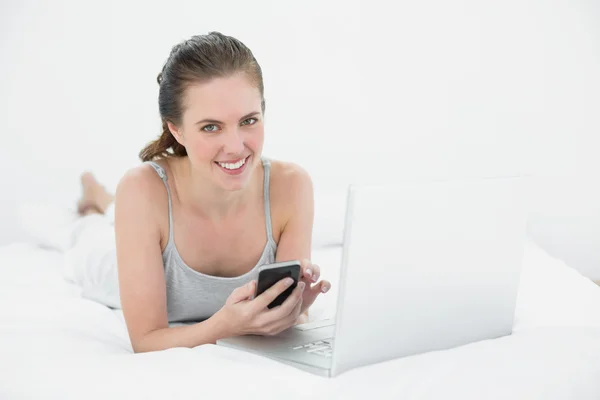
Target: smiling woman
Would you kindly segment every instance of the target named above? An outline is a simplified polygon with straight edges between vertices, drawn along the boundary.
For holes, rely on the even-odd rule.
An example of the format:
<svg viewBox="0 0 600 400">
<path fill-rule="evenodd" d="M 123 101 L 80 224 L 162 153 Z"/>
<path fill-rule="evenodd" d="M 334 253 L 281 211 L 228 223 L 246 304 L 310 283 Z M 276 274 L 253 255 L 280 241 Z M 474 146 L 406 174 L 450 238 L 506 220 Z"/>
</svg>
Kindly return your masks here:
<svg viewBox="0 0 600 400">
<path fill-rule="evenodd" d="M 95 267 L 81 263 L 73 266 L 84 279 L 83 295 L 113 307 L 122 307 L 133 348 L 136 352 L 213 343 L 220 338 L 244 334 L 270 335 L 278 333 L 305 319 L 316 297 L 330 288 L 330 282 L 319 279 L 320 268 L 310 263 L 314 200 L 311 179 L 301 167 L 290 163 L 268 159 L 263 156 L 265 103 L 261 68 L 249 49 L 237 39 L 215 32 L 199 35 L 174 46 L 157 80 L 160 87 L 158 100 L 163 133 L 140 152 L 141 165 L 127 172 L 120 181 L 113 199 L 91 176 L 83 176 L 84 197 L 80 205 L 84 220 L 98 213 L 114 216 L 116 244 L 114 262 Z M 254 299 L 258 266 L 295 259 L 303 261 L 303 279 L 282 306 L 269 310 L 266 306 L 286 288 L 284 280 Z M 107 272 L 99 273 L 93 268 L 102 268 Z"/>
</svg>

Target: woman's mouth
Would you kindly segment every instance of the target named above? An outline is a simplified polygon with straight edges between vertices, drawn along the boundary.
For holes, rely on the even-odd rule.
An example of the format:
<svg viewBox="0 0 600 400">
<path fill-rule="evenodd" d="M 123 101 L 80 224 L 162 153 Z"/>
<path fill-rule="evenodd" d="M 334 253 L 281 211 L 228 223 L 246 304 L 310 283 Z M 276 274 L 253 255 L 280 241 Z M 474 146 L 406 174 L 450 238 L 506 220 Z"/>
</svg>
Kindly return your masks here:
<svg viewBox="0 0 600 400">
<path fill-rule="evenodd" d="M 219 166 L 221 170 L 229 175 L 239 175 L 244 171 L 250 156 L 248 156 L 245 158 L 224 162 L 214 161 Z"/>
</svg>

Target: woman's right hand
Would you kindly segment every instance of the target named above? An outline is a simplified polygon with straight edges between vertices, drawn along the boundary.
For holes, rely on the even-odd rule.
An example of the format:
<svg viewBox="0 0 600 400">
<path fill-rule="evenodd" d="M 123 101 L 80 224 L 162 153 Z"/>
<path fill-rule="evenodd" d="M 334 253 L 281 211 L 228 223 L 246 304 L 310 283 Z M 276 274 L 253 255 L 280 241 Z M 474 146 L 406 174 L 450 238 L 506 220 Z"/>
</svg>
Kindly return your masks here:
<svg viewBox="0 0 600 400">
<path fill-rule="evenodd" d="M 249 334 L 270 336 L 275 335 L 293 326 L 300 315 L 302 304 L 302 296 L 305 284 L 301 282 L 281 305 L 270 309 L 266 307 L 293 283 L 291 277 L 279 281 L 260 295 L 253 299 L 256 289 L 256 281 L 254 280 L 245 285 L 234 290 L 227 300 L 225 304 L 215 315 L 220 317 L 227 328 L 228 336 L 236 336 Z"/>
</svg>

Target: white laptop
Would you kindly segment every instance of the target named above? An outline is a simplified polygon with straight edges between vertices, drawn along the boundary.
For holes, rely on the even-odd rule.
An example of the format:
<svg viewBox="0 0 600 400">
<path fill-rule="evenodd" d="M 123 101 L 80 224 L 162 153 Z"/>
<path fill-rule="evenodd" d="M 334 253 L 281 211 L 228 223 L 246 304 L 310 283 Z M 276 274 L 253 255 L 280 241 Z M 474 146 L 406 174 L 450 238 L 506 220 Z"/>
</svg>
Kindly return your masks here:
<svg viewBox="0 0 600 400">
<path fill-rule="evenodd" d="M 272 337 L 247 335 L 218 340 L 217 344 L 257 353 L 323 376 L 334 376 L 353 368 L 430 351 L 447 349 L 477 341 L 511 334 L 525 243 L 527 210 L 524 178 L 508 177 L 378 186 L 350 186 L 348 193 L 342 262 L 335 319 L 298 325 Z M 322 275 L 326 276 L 327 266 L 322 264 Z"/>
</svg>

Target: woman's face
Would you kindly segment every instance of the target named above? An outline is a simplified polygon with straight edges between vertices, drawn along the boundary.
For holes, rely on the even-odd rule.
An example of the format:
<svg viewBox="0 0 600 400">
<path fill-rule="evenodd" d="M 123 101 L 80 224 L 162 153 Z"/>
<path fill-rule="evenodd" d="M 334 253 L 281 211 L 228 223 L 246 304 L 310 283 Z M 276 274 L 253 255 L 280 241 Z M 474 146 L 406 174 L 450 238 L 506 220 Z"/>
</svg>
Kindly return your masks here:
<svg viewBox="0 0 600 400">
<path fill-rule="evenodd" d="M 260 162 L 264 139 L 264 129 L 261 105 L 262 98 L 258 89 L 245 74 L 240 73 L 226 78 L 216 78 L 207 82 L 188 87 L 185 94 L 182 125 L 176 138 L 185 147 L 194 170 L 224 190 L 233 191 L 242 189 L 247 185 L 254 169 Z"/>
</svg>

